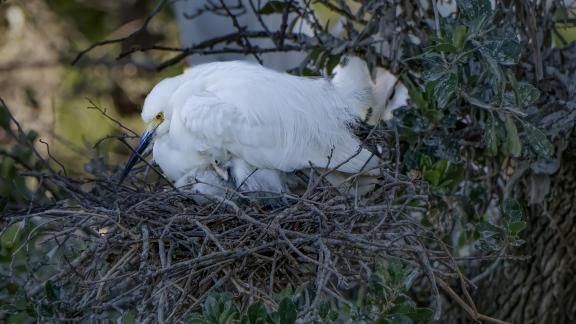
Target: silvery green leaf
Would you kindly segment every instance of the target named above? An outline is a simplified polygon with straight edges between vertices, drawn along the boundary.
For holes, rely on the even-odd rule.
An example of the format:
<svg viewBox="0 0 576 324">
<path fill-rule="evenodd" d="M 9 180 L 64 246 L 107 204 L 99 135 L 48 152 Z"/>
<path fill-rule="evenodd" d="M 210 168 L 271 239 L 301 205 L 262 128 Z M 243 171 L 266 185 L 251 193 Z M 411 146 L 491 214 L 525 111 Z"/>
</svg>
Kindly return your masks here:
<svg viewBox="0 0 576 324">
<path fill-rule="evenodd" d="M 504 65 L 513 65 L 518 63 L 520 57 L 521 51 L 521 47 L 517 39 L 511 37 L 507 37 L 498 39 L 485 41 L 480 49 L 483 55 L 489 57 L 493 59 L 498 63 Z"/>
<path fill-rule="evenodd" d="M 484 134 L 484 140 L 486 148 L 486 151 L 487 155 L 491 156 L 495 156 L 498 152 L 498 145 L 496 133 L 496 124 L 494 119 L 491 115 L 487 121 L 487 123 L 486 128 Z"/>
<path fill-rule="evenodd" d="M 524 82 L 519 82 L 517 86 L 518 106 L 525 107 L 537 101 L 540 97 L 540 93 L 538 89 L 532 85 L 528 83 Z"/>
<path fill-rule="evenodd" d="M 456 91 L 457 83 L 456 75 L 452 73 L 445 75 L 438 80 L 434 88 L 434 96 L 435 96 L 438 108 L 445 108 L 453 96 Z"/>
<path fill-rule="evenodd" d="M 492 11 L 491 5 L 489 0 L 457 0 L 457 5 L 459 10 L 468 20 L 472 20 L 484 18 L 490 15 Z"/>
<path fill-rule="evenodd" d="M 490 56 L 485 56 L 485 61 L 490 71 L 494 77 L 493 80 L 493 84 L 499 88 L 500 88 L 504 80 L 504 73 L 496 60 Z"/>
<path fill-rule="evenodd" d="M 554 146 L 550 142 L 544 133 L 539 129 L 529 123 L 524 123 L 523 125 L 526 135 L 526 139 L 532 148 L 539 156 L 543 158 L 547 158 L 551 157 L 554 152 Z"/>
<path fill-rule="evenodd" d="M 487 103 L 486 103 L 480 99 L 474 97 L 468 96 L 467 95 L 466 99 L 471 105 L 482 108 L 487 109 L 493 109 L 494 107 Z"/>
<path fill-rule="evenodd" d="M 503 202 L 502 207 L 502 209 L 501 209 L 504 217 L 507 221 L 511 223 L 515 222 L 520 221 L 523 219 L 523 212 L 522 207 L 518 201 L 514 199 L 507 199 Z"/>
<path fill-rule="evenodd" d="M 446 71 L 444 69 L 440 68 L 432 68 L 427 70 L 422 73 L 422 78 L 427 81 L 435 81 L 446 75 Z"/>
<path fill-rule="evenodd" d="M 509 91 L 505 93 L 504 94 L 502 100 L 502 105 L 506 107 L 515 107 L 517 102 L 516 97 L 514 93 Z"/>
</svg>

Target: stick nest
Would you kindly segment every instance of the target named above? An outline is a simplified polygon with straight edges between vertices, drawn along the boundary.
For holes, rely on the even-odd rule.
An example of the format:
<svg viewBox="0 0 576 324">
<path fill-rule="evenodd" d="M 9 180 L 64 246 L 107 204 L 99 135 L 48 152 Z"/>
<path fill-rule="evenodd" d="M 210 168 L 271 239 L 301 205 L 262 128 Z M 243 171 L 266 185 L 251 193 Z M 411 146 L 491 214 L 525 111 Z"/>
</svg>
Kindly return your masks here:
<svg viewBox="0 0 576 324">
<path fill-rule="evenodd" d="M 158 184 L 118 186 L 115 180 L 105 179 L 78 182 L 57 174 L 50 175 L 50 182 L 58 185 L 68 193 L 69 198 L 49 207 L 7 215 L 10 223 L 33 223 L 41 238 L 32 243 L 50 248 L 45 260 L 37 266 L 46 275 L 41 278 L 32 275 L 25 284 L 29 297 L 41 303 L 50 299 L 48 288 L 59 290 L 61 306 L 80 318 L 103 319 L 112 312 L 136 311 L 138 320 L 152 319 L 171 322 L 184 319 L 199 309 L 206 297 L 212 293 L 223 291 L 231 292 L 238 303 L 245 306 L 258 299 L 271 307 L 276 307 L 274 296 L 285 289 L 306 294 L 311 288 L 315 293 L 307 297 L 306 313 L 312 314 L 324 297 L 339 303 L 350 303 L 346 291 L 368 281 L 376 264 L 394 259 L 408 265 L 433 282 L 434 272 L 430 262 L 447 257 L 445 252 L 429 250 L 425 245 L 435 240 L 433 235 L 419 224 L 428 198 L 420 182 L 393 172 L 384 172 L 375 188 L 367 197 L 362 199 L 343 193 L 343 187 L 335 188 L 323 179 L 327 171 L 311 171 L 307 177 L 309 182 L 304 195 L 285 194 L 281 197 L 284 203 L 273 208 L 262 201 L 231 191 L 227 199 L 217 199 L 206 205 L 195 204 L 191 193 Z"/>
</svg>

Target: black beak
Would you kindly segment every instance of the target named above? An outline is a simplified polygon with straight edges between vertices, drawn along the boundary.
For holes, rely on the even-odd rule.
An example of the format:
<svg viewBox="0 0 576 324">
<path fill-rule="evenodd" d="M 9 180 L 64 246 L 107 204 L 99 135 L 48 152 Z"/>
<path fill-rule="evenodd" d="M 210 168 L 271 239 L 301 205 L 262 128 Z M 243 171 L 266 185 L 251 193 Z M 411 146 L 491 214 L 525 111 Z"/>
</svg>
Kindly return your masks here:
<svg viewBox="0 0 576 324">
<path fill-rule="evenodd" d="M 139 159 L 143 159 L 142 155 L 143 155 L 150 143 L 151 143 L 155 133 L 157 126 L 147 129 L 146 130 L 141 137 L 140 141 L 137 146 L 133 151 L 133 152 L 125 166 L 118 184 L 121 185 Z"/>
</svg>

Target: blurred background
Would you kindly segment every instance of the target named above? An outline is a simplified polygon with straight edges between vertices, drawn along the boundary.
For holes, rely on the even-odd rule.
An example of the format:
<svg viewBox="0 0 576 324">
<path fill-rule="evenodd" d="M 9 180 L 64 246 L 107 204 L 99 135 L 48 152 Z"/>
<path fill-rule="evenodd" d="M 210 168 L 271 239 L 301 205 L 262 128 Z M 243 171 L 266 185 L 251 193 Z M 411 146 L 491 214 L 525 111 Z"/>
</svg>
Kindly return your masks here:
<svg viewBox="0 0 576 324">
<path fill-rule="evenodd" d="M 147 28 L 131 39 L 120 44 L 95 48 L 74 65 L 70 64 L 79 52 L 94 43 L 105 39 L 123 37 L 139 29 L 148 15 L 157 4 L 153 1 L 126 0 L 122 1 L 109 0 L 99 1 L 77 0 L 31 0 L 27 1 L 10 1 L 0 4 L 0 94 L 25 129 L 37 131 L 39 138 L 49 143 L 51 152 L 67 166 L 70 174 L 86 172 L 86 164 L 94 154 L 109 152 L 106 156 L 112 162 L 127 152 L 125 146 L 115 140 L 105 140 L 94 146 L 98 140 L 118 132 L 118 127 L 99 111 L 92 108 L 95 104 L 111 116 L 136 131 L 140 130 L 139 113 L 145 95 L 160 78 L 182 72 L 183 63 L 173 65 L 161 71 L 157 71 L 153 62 L 161 61 L 172 53 L 159 51 L 138 52 L 126 58 L 117 59 L 118 54 L 136 44 L 143 46 L 158 42 L 179 47 L 179 33 L 176 19 L 167 5 L 150 22 Z M 8 141 L 6 134 L 0 132 L 0 146 Z M 46 150 L 45 146 L 39 145 L 39 150 Z"/>
</svg>

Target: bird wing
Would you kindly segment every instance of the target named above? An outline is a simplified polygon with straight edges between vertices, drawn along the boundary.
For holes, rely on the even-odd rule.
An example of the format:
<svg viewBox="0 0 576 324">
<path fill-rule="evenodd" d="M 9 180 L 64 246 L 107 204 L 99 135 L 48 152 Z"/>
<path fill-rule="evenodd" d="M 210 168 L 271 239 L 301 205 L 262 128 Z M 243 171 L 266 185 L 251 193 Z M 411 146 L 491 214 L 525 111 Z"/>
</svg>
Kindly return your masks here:
<svg viewBox="0 0 576 324">
<path fill-rule="evenodd" d="M 180 119 L 185 130 L 196 139 L 196 141 L 212 148 L 223 148 L 230 145 L 240 145 L 258 147 L 274 145 L 276 138 L 269 137 L 274 135 L 273 129 L 274 125 L 262 123 L 248 116 L 232 104 L 225 102 L 214 96 L 202 96 L 194 95 L 189 97 L 185 104 L 179 111 Z"/>
<path fill-rule="evenodd" d="M 172 129 L 179 129 L 177 137 L 182 138 L 187 135 L 190 142 L 195 144 L 197 150 L 223 150 L 228 151 L 258 168 L 265 168 L 289 171 L 310 167 L 312 165 L 318 167 L 338 167 L 339 172 L 356 173 L 365 168 L 374 167 L 378 159 L 369 151 L 360 147 L 360 143 L 350 134 L 337 139 L 333 145 L 327 145 L 328 141 L 321 142 L 317 139 L 311 138 L 304 142 L 296 136 L 286 136 L 292 133 L 279 120 L 261 120 L 251 116 L 234 105 L 223 101 L 216 97 L 210 96 L 190 96 L 185 105 L 179 111 L 181 125 L 174 125 Z M 303 126 L 300 132 L 307 132 Z"/>
<path fill-rule="evenodd" d="M 372 167 L 376 161 L 370 152 L 360 148 L 360 143 L 348 127 L 354 117 L 346 103 L 326 80 L 315 80 L 295 77 L 280 73 L 264 71 L 262 67 L 240 64 L 234 67 L 239 69 L 213 70 L 206 74 L 212 79 L 203 78 L 201 83 L 193 79 L 179 89 L 173 103 L 175 114 L 171 121 L 171 134 L 185 139 L 187 135 L 189 145 L 195 145 L 198 150 L 226 150 L 256 167 L 289 171 L 313 166 L 320 167 L 332 167 L 340 165 L 338 169 L 344 172 L 352 173 L 360 171 L 367 164 Z M 201 75 L 201 71 L 197 71 L 196 75 Z"/>
</svg>

